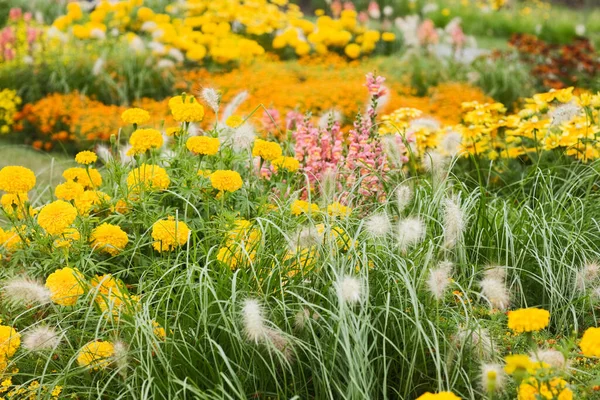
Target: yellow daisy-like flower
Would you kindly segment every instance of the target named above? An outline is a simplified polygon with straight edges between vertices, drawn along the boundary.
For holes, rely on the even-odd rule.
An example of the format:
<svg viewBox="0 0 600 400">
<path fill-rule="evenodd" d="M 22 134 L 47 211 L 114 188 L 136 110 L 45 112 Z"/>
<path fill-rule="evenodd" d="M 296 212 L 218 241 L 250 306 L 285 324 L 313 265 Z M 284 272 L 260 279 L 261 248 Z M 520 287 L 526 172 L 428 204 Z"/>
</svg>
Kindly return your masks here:
<svg viewBox="0 0 600 400">
<path fill-rule="evenodd" d="M 58 235 L 65 231 L 75 220 L 77 216 L 77 209 L 69 203 L 62 200 L 57 200 L 43 207 L 37 218 L 38 225 L 40 225 L 49 235 Z"/>
<path fill-rule="evenodd" d="M 139 192 L 143 190 L 163 190 L 167 189 L 170 183 L 170 179 L 165 169 L 159 166 L 150 164 L 142 164 L 141 166 L 131 171 L 127 177 L 127 184 L 130 191 Z"/>
<path fill-rule="evenodd" d="M 529 332 L 538 331 L 547 327 L 549 323 L 550 313 L 546 310 L 534 308 L 529 308 L 525 309 L 521 309 L 513 311 L 509 311 L 508 316 L 508 328 L 516 332 Z"/>
<path fill-rule="evenodd" d="M 213 138 L 205 136 L 193 136 L 188 139 L 186 143 L 186 147 L 192 152 L 196 154 L 203 155 L 215 155 L 219 150 L 220 142 L 218 138 Z"/>
<path fill-rule="evenodd" d="M 193 96 L 186 95 L 182 96 L 176 96 L 171 98 L 168 103 L 170 109 L 174 119 L 179 122 L 199 122 L 203 120 L 204 114 L 204 108 Z"/>
<path fill-rule="evenodd" d="M 142 154 L 151 149 L 157 149 L 163 146 L 164 140 L 161 132 L 155 129 L 138 129 L 130 136 L 129 142 L 132 146 L 127 154 L 129 155 Z"/>
<path fill-rule="evenodd" d="M 67 182 L 57 185 L 55 189 L 55 196 L 59 199 L 67 201 L 71 201 L 78 197 L 84 193 L 84 187 L 80 184 L 71 180 L 67 181 Z"/>
<path fill-rule="evenodd" d="M 352 43 L 350 44 L 349 44 L 345 47 L 344 52 L 349 58 L 354 59 L 355 59 L 359 57 L 361 53 L 361 48 L 358 44 Z"/>
<path fill-rule="evenodd" d="M 21 343 L 20 338 L 20 334 L 13 328 L 8 326 L 0 325 L 0 359 L 5 358 L 10 358 L 15 354 Z"/>
<path fill-rule="evenodd" d="M 256 157 L 257 156 L 269 161 L 274 160 L 282 156 L 282 149 L 278 143 L 266 141 L 261 139 L 256 139 L 252 151 L 252 156 Z"/>
<path fill-rule="evenodd" d="M 175 221 L 173 217 L 172 217 L 155 222 L 152 227 L 152 237 L 154 241 L 153 245 L 154 249 L 160 252 L 174 250 L 176 247 L 184 245 L 187 241 L 190 234 L 190 230 L 186 223 L 182 221 Z"/>
<path fill-rule="evenodd" d="M 211 182 L 212 187 L 218 190 L 223 191 L 234 192 L 241 188 L 243 184 L 242 178 L 238 172 L 230 170 L 217 170 L 210 175 L 209 178 Z"/>
<path fill-rule="evenodd" d="M 96 370 L 105 368 L 109 366 L 111 362 L 111 357 L 114 357 L 115 352 L 113 343 L 106 341 L 92 341 L 94 342 L 87 343 L 79 352 L 77 359 L 79 365 L 91 368 L 91 369 Z"/>
<path fill-rule="evenodd" d="M 125 124 L 136 124 L 138 125 L 146 123 L 150 118 L 150 114 L 146 111 L 142 109 L 138 108 L 131 108 L 126 110 L 121 114 L 121 118 Z"/>
<path fill-rule="evenodd" d="M 103 223 L 93 230 L 90 236 L 90 243 L 92 247 L 99 251 L 108 253 L 114 256 L 116 255 L 124 249 L 128 242 L 128 236 L 119 226 L 107 223 Z"/>
<path fill-rule="evenodd" d="M 68 181 L 72 181 L 76 182 L 80 184 L 85 188 L 92 188 L 99 187 L 102 183 L 102 177 L 99 172 L 95 169 L 91 168 L 86 169 L 78 167 L 66 169 L 63 173 L 63 177 Z"/>
<path fill-rule="evenodd" d="M 237 115 L 231 115 L 226 119 L 225 123 L 227 126 L 235 129 L 242 125 L 242 124 L 245 120 L 241 117 Z"/>
<path fill-rule="evenodd" d="M 78 164 L 87 165 L 91 164 L 97 161 L 97 154 L 91 151 L 81 151 L 75 156 L 75 160 Z"/>
<path fill-rule="evenodd" d="M 87 215 L 93 211 L 99 211 L 99 206 L 103 204 L 103 203 L 107 203 L 111 200 L 110 196 L 103 192 L 96 190 L 87 190 L 89 191 L 84 191 L 81 195 L 77 196 L 74 201 L 76 208 L 80 215 Z"/>
<path fill-rule="evenodd" d="M 73 242 L 80 240 L 80 234 L 78 230 L 74 228 L 67 228 L 60 234 L 60 238 L 56 239 L 53 244 L 55 248 L 70 248 Z"/>
<path fill-rule="evenodd" d="M 457 396 L 451 392 L 446 392 L 432 393 L 428 392 L 424 394 L 417 398 L 417 400 L 462 400 Z"/>
<path fill-rule="evenodd" d="M 291 205 L 291 213 L 296 216 L 300 215 L 301 214 L 306 214 L 315 213 L 320 211 L 319 207 L 315 204 L 311 204 L 305 201 L 301 200 L 295 200 Z"/>
<path fill-rule="evenodd" d="M 526 379 L 519 385 L 518 400 L 533 400 L 546 399 L 551 400 L 555 399 L 562 400 L 573 400 L 573 392 L 568 387 L 568 382 L 560 378 L 554 378 L 549 381 L 551 382 L 539 382 L 535 377 L 531 377 Z"/>
<path fill-rule="evenodd" d="M 385 42 L 391 42 L 395 41 L 396 37 L 396 35 L 392 32 L 384 32 L 383 34 L 382 32 L 381 39 Z"/>
<path fill-rule="evenodd" d="M 327 206 L 327 212 L 330 216 L 335 217 L 346 217 L 350 215 L 352 211 L 352 209 L 346 206 L 345 206 L 338 202 L 335 202 Z"/>
<path fill-rule="evenodd" d="M 272 164 L 276 173 L 280 169 L 286 170 L 290 172 L 294 172 L 298 170 L 300 166 L 299 161 L 293 157 L 282 156 L 273 160 Z"/>
<path fill-rule="evenodd" d="M 579 345 L 584 355 L 590 357 L 600 357 L 600 328 L 591 327 L 587 329 L 584 333 Z"/>
<path fill-rule="evenodd" d="M 25 204 L 28 200 L 28 196 L 27 193 L 19 193 L 15 194 L 11 193 L 5 193 L 0 199 L 0 203 L 5 212 L 9 215 L 18 218 L 23 218 L 25 209 Z"/>
<path fill-rule="evenodd" d="M 35 186 L 36 182 L 35 174 L 30 169 L 19 166 L 8 166 L 0 169 L 0 189 L 6 192 L 15 194 L 28 192 Z"/>
<path fill-rule="evenodd" d="M 84 279 L 83 275 L 78 271 L 68 267 L 65 267 L 54 272 L 47 277 L 45 285 L 50 291 L 51 295 L 51 300 L 58 305 L 69 306 L 74 305 L 82 294 L 85 292 L 83 287 Z"/>
</svg>

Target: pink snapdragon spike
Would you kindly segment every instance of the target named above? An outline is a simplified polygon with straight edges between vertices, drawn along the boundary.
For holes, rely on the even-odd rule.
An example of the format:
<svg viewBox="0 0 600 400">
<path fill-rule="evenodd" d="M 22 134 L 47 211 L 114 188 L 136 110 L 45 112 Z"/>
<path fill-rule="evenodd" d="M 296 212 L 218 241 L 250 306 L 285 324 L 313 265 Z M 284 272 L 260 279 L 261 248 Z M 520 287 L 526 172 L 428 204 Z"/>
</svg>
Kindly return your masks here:
<svg viewBox="0 0 600 400">
<path fill-rule="evenodd" d="M 23 20 L 27 23 L 31 21 L 32 19 L 32 13 L 30 12 L 25 12 L 23 16 Z"/>
<path fill-rule="evenodd" d="M 340 0 L 334 0 L 331 4 L 330 9 L 331 7 L 332 16 L 333 14 L 334 18 L 338 18 L 340 16 L 343 6 Z"/>
<path fill-rule="evenodd" d="M 304 119 L 304 115 L 301 113 L 297 111 L 289 111 L 286 115 L 285 120 L 286 126 L 286 130 L 291 130 L 295 129 L 299 122 L 302 122 Z"/>
<path fill-rule="evenodd" d="M 377 19 L 376 20 L 380 19 L 381 15 L 380 9 L 378 4 L 375 0 L 371 0 L 371 2 L 369 3 L 367 11 L 369 16 L 373 19 Z"/>
<path fill-rule="evenodd" d="M 385 77 L 379 76 L 375 77 L 373 73 L 369 72 L 366 76 L 366 81 L 365 85 L 371 95 L 377 97 L 377 98 L 381 97 L 387 93 L 386 88 L 382 85 L 385 81 Z"/>
<path fill-rule="evenodd" d="M 460 24 L 455 24 L 452 28 L 450 33 L 452 42 L 456 49 L 460 49 L 463 47 L 466 42 L 466 36 Z"/>
<path fill-rule="evenodd" d="M 344 1 L 343 8 L 345 10 L 355 10 L 355 5 L 350 1 L 346 1 L 345 3 Z"/>
<path fill-rule="evenodd" d="M 419 27 L 418 26 L 417 34 L 419 41 L 422 46 L 426 46 L 437 43 L 439 39 L 439 36 L 435 28 L 433 21 L 429 19 L 423 21 Z"/>
<path fill-rule="evenodd" d="M 9 12 L 9 19 L 15 21 L 21 18 L 22 14 L 22 12 L 21 8 L 18 8 L 14 7 L 16 8 L 11 8 Z"/>
<path fill-rule="evenodd" d="M 359 22 L 364 25 L 365 24 L 368 22 L 369 18 L 368 14 L 364 11 L 360 11 L 362 12 L 359 12 L 358 17 Z"/>
</svg>

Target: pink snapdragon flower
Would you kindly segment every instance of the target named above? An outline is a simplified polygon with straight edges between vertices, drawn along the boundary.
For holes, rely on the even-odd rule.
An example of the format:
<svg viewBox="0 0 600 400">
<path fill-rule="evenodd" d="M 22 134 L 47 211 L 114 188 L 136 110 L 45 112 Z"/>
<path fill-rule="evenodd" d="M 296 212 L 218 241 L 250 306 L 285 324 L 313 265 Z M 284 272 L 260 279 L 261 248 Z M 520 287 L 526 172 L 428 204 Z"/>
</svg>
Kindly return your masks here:
<svg viewBox="0 0 600 400">
<path fill-rule="evenodd" d="M 426 19 L 428 20 L 423 21 L 418 28 L 417 33 L 418 38 L 421 46 L 426 46 L 438 43 L 439 39 L 439 36 L 436 30 L 433 21 L 430 19 Z"/>
</svg>

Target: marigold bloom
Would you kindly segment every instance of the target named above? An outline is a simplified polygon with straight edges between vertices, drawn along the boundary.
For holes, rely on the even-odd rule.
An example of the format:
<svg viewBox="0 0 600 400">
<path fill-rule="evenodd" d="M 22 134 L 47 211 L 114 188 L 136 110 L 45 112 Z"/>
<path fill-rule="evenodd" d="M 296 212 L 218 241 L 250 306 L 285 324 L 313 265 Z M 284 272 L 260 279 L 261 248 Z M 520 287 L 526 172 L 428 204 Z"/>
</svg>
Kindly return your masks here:
<svg viewBox="0 0 600 400">
<path fill-rule="evenodd" d="M 128 242 L 128 236 L 119 226 L 107 223 L 103 223 L 93 230 L 90 236 L 90 242 L 92 247 L 99 251 L 108 253 L 114 256 L 121 252 Z"/>
<path fill-rule="evenodd" d="M 192 96 L 187 95 L 183 96 L 176 96 L 171 98 L 168 103 L 170 109 L 174 119 L 179 122 L 199 122 L 203 120 L 204 114 L 204 107 Z"/>
<path fill-rule="evenodd" d="M 241 117 L 237 115 L 231 115 L 226 119 L 225 123 L 227 126 L 235 129 L 242 125 L 242 124 L 245 120 Z"/>
<path fill-rule="evenodd" d="M 276 173 L 280 169 L 286 170 L 290 172 L 294 172 L 298 170 L 300 166 L 299 162 L 296 158 L 292 157 L 283 156 L 272 160 L 272 164 Z"/>
<path fill-rule="evenodd" d="M 136 124 L 138 125 L 146 123 L 150 118 L 150 114 L 146 111 L 142 109 L 138 108 L 131 108 L 126 110 L 121 114 L 121 118 L 125 124 Z"/>
<path fill-rule="evenodd" d="M 67 181 L 71 180 L 80 184 L 86 188 L 94 188 L 100 186 L 102 183 L 102 177 L 99 172 L 95 169 L 91 168 L 86 169 L 77 167 L 67 169 L 63 172 L 63 176 Z"/>
<path fill-rule="evenodd" d="M 335 202 L 327 206 L 327 212 L 330 216 L 335 217 L 345 217 L 350 215 L 352 211 L 353 210 L 349 207 L 345 206 L 338 202 Z"/>
<path fill-rule="evenodd" d="M 67 267 L 65 267 L 54 272 L 47 277 L 45 285 L 51 292 L 51 300 L 58 305 L 69 306 L 74 305 L 80 296 L 84 293 L 84 289 L 83 285 L 84 279 L 83 275 L 77 270 Z"/>
<path fill-rule="evenodd" d="M 0 325 L 0 359 L 4 359 L 12 357 L 20 346 L 20 334 L 13 328 L 8 326 Z"/>
<path fill-rule="evenodd" d="M 523 373 L 527 371 L 532 373 L 539 368 L 546 366 L 542 363 L 532 361 L 529 356 L 521 354 L 517 354 L 515 355 L 510 355 L 505 357 L 505 365 L 504 369 L 506 373 L 511 375 L 519 371 Z"/>
<path fill-rule="evenodd" d="M 521 309 L 513 311 L 509 311 L 508 316 L 508 328 L 516 332 L 529 332 L 538 331 L 547 327 L 549 323 L 550 313 L 546 310 L 534 308 L 529 308 L 525 309 Z"/>
<path fill-rule="evenodd" d="M 22 241 L 20 236 L 19 231 L 24 229 L 25 226 L 21 226 L 21 228 L 17 229 L 14 228 L 8 231 L 4 231 L 1 227 L 0 230 L 0 245 L 10 251 L 16 249 L 21 245 Z"/>
<path fill-rule="evenodd" d="M 79 365 L 88 367 L 96 370 L 107 367 L 111 364 L 110 358 L 115 354 L 113 342 L 105 341 L 94 341 L 85 345 L 80 351 L 77 358 Z"/>
<path fill-rule="evenodd" d="M 73 242 L 80 240 L 80 234 L 78 230 L 74 228 L 66 228 L 60 235 L 60 237 L 55 240 L 53 244 L 55 248 L 69 248 Z"/>
<path fill-rule="evenodd" d="M 0 190 L 15 194 L 20 193 L 25 193 L 33 189 L 36 183 L 36 178 L 34 173 L 30 169 L 19 166 L 8 166 L 0 169 Z"/>
<path fill-rule="evenodd" d="M 218 138 L 214 138 L 205 136 L 193 136 L 188 139 L 186 143 L 186 147 L 192 152 L 196 154 L 203 155 L 215 155 L 219 150 L 220 142 Z"/>
<path fill-rule="evenodd" d="M 73 223 L 77 216 L 77 209 L 69 203 L 62 200 L 57 200 L 43 207 L 38 216 L 37 219 L 38 224 L 50 235 L 56 235 L 61 233 Z"/>
<path fill-rule="evenodd" d="M 130 296 L 121 289 L 125 286 L 121 281 L 115 278 L 110 274 L 100 276 L 96 275 L 90 282 L 91 287 L 97 292 L 94 300 L 103 312 L 107 310 L 112 310 L 112 316 L 116 317 L 124 306 L 131 300 Z"/>
<path fill-rule="evenodd" d="M 87 190 L 80 195 L 75 198 L 74 202 L 77 209 L 80 215 L 88 215 L 92 211 L 97 211 L 99 205 L 109 202 L 112 199 L 106 193 L 96 190 Z"/>
<path fill-rule="evenodd" d="M 132 148 L 128 151 L 128 155 L 138 154 L 142 154 L 151 149 L 157 149 L 163 146 L 164 140 L 161 132 L 155 129 L 138 129 L 130 136 L 129 143 L 131 144 Z"/>
<path fill-rule="evenodd" d="M 428 392 L 424 394 L 417 398 L 417 400 L 460 400 L 460 398 L 451 392 L 446 392 L 432 393 Z"/>
<path fill-rule="evenodd" d="M 87 165 L 91 164 L 97 161 L 97 154 L 91 151 L 81 151 L 75 156 L 75 160 L 78 164 Z"/>
<path fill-rule="evenodd" d="M 587 329 L 584 333 L 579 345 L 584 355 L 590 357 L 600 357 L 600 328 L 591 327 Z"/>
<path fill-rule="evenodd" d="M 345 47 L 344 52 L 349 58 L 354 59 L 355 59 L 359 57 L 361 53 L 361 48 L 358 44 L 352 43 L 350 44 L 349 44 Z"/>
<path fill-rule="evenodd" d="M 25 204 L 28 200 L 28 196 L 27 193 L 19 193 L 15 194 L 11 193 L 5 193 L 0 199 L 0 203 L 5 212 L 9 215 L 13 216 L 17 218 L 23 218 L 25 209 Z"/>
<path fill-rule="evenodd" d="M 152 231 L 152 237 L 155 241 L 153 244 L 154 249 L 160 252 L 174 250 L 176 247 L 184 245 L 186 243 L 191 232 L 186 223 L 182 221 L 175 221 L 172 216 L 168 218 L 158 221 L 153 224 Z"/>
<path fill-rule="evenodd" d="M 385 42 L 391 42 L 395 41 L 396 37 L 396 35 L 392 32 L 384 32 L 383 34 L 382 32 L 381 39 Z"/>
<path fill-rule="evenodd" d="M 218 190 L 223 191 L 234 192 L 241 188 L 243 184 L 242 178 L 238 172 L 230 170 L 217 170 L 210 175 L 209 178 L 211 182 L 212 187 Z"/>
<path fill-rule="evenodd" d="M 533 400 L 546 399 L 551 400 L 555 399 L 562 400 L 573 400 L 573 392 L 568 387 L 568 382 L 560 378 L 554 378 L 549 381 L 551 382 L 539 382 L 535 377 L 526 378 L 519 386 L 518 397 L 519 400 Z"/>
<path fill-rule="evenodd" d="M 141 166 L 131 171 L 127 177 L 127 182 L 128 188 L 134 192 L 139 192 L 143 190 L 163 190 L 167 189 L 170 183 L 170 179 L 166 171 L 160 166 L 149 164 L 142 164 Z"/>
<path fill-rule="evenodd" d="M 57 185 L 55 189 L 55 196 L 59 199 L 67 201 L 71 201 L 78 197 L 84 193 L 84 187 L 80 184 L 71 180 L 67 181 L 67 182 Z"/>
<path fill-rule="evenodd" d="M 307 214 L 314 212 L 319 212 L 320 210 L 317 204 L 311 204 L 305 201 L 301 200 L 295 200 L 291 205 L 291 212 L 292 214 L 297 216 L 304 213 Z"/>
<path fill-rule="evenodd" d="M 274 160 L 282 156 L 282 149 L 278 143 L 266 141 L 261 139 L 256 139 L 252 151 L 252 156 L 256 157 L 257 156 L 269 161 Z"/>
</svg>

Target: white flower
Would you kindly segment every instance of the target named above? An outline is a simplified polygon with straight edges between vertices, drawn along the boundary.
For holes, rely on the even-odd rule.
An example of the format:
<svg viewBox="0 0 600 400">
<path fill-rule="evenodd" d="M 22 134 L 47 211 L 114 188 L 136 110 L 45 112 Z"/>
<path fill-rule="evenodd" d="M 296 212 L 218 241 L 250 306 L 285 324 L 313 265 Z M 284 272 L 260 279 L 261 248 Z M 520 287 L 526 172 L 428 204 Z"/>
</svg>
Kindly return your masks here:
<svg viewBox="0 0 600 400">
<path fill-rule="evenodd" d="M 429 291 L 434 297 L 438 301 L 443 298 L 446 290 L 451 282 L 451 275 L 453 267 L 452 263 L 445 261 L 441 262 L 437 268 L 431 269 L 426 283 Z"/>
<path fill-rule="evenodd" d="M 246 335 L 250 341 L 257 343 L 265 339 L 267 332 L 270 329 L 266 326 L 262 308 L 257 299 L 245 299 L 242 312 L 243 318 L 243 324 Z"/>
<path fill-rule="evenodd" d="M 427 14 L 429 13 L 436 12 L 439 8 L 439 6 L 435 3 L 427 3 L 424 7 L 423 5 L 422 12 L 423 14 Z"/>
<path fill-rule="evenodd" d="M 140 53 L 146 50 L 145 45 L 143 41 L 139 36 L 135 35 L 129 41 L 129 48 L 133 50 L 134 52 L 139 53 Z"/>
<path fill-rule="evenodd" d="M 479 284 L 481 288 L 482 295 L 490 302 L 492 308 L 495 308 L 501 310 L 506 310 L 510 303 L 510 295 L 503 280 L 498 279 L 493 277 L 487 277 L 482 279 Z"/>
<path fill-rule="evenodd" d="M 393 14 L 394 10 L 392 9 L 394 8 L 389 5 L 387 5 L 383 8 L 383 12 L 384 16 L 389 17 Z"/>
<path fill-rule="evenodd" d="M 489 358 L 493 353 L 494 344 L 487 330 L 480 328 L 470 329 L 460 328 L 454 338 L 455 345 L 460 348 L 467 346 L 474 350 L 479 358 Z"/>
<path fill-rule="evenodd" d="M 148 44 L 148 48 L 152 50 L 153 53 L 160 55 L 164 55 L 166 52 L 166 48 L 163 44 L 156 41 L 153 41 Z"/>
<path fill-rule="evenodd" d="M 98 76 L 103 70 L 104 69 L 105 61 L 103 58 L 98 58 L 94 64 L 93 68 L 92 69 L 92 73 L 94 76 Z"/>
<path fill-rule="evenodd" d="M 483 364 L 481 370 L 481 383 L 482 389 L 488 392 L 495 392 L 500 391 L 504 388 L 506 375 L 502 366 L 498 364 Z"/>
<path fill-rule="evenodd" d="M 425 170 L 434 173 L 437 177 L 442 177 L 446 171 L 448 160 L 445 156 L 438 151 L 432 151 L 426 153 L 423 157 L 422 161 L 422 165 Z"/>
<path fill-rule="evenodd" d="M 232 147 L 235 152 L 240 152 L 249 149 L 256 137 L 254 129 L 250 124 L 246 123 L 233 130 L 232 143 Z"/>
<path fill-rule="evenodd" d="M 600 276 L 600 265 L 596 262 L 588 262 L 580 269 L 576 271 L 575 278 L 575 285 L 577 289 L 581 291 L 585 291 L 587 287 L 594 284 Z"/>
<path fill-rule="evenodd" d="M 22 343 L 24 348 L 32 352 L 35 352 L 47 350 L 52 350 L 59 346 L 61 339 L 61 335 L 58 334 L 55 329 L 44 326 L 38 326 L 26 332 L 23 336 Z"/>
<path fill-rule="evenodd" d="M 398 245 L 402 251 L 406 251 L 410 247 L 414 245 L 419 243 L 425 237 L 426 229 L 424 224 L 419 218 L 413 217 L 409 217 L 399 222 L 398 227 Z"/>
<path fill-rule="evenodd" d="M 552 120 L 551 125 L 554 126 L 570 121 L 582 112 L 582 108 L 572 101 L 568 103 L 562 104 L 549 112 L 549 116 L 550 116 Z"/>
<path fill-rule="evenodd" d="M 36 304 L 43 305 L 51 302 L 51 293 L 44 285 L 34 280 L 27 278 L 14 278 L 4 283 L 3 290 L 8 301 L 14 304 L 29 306 L 28 305 Z"/>
<path fill-rule="evenodd" d="M 586 30 L 586 29 L 585 25 L 581 24 L 579 24 L 575 26 L 575 31 L 578 36 L 585 36 Z"/>
<path fill-rule="evenodd" d="M 296 236 L 293 247 L 308 248 L 313 246 L 322 244 L 324 238 L 322 234 L 314 227 L 305 227 L 296 234 Z"/>
<path fill-rule="evenodd" d="M 302 310 L 296 313 L 294 320 L 294 324 L 295 328 L 299 330 L 303 330 L 308 322 L 310 321 L 310 310 L 306 308 L 303 308 Z"/>
<path fill-rule="evenodd" d="M 175 67 L 175 63 L 171 60 L 167 59 L 160 59 L 157 63 L 156 65 L 158 69 L 171 69 Z"/>
<path fill-rule="evenodd" d="M 394 168 L 400 169 L 404 163 L 406 155 L 406 147 L 404 144 L 402 136 L 396 133 L 397 134 L 388 134 L 381 137 L 381 144 L 384 152 L 391 166 Z"/>
<path fill-rule="evenodd" d="M 405 45 L 410 48 L 414 48 L 419 46 L 419 40 L 417 32 L 420 23 L 420 19 L 418 15 L 414 14 L 415 15 L 410 15 L 403 18 L 399 17 L 395 19 L 395 24 L 397 28 L 401 31 L 404 41 Z"/>
<path fill-rule="evenodd" d="M 549 365 L 553 368 L 561 369 L 565 369 L 567 366 L 567 361 L 563 353 L 559 351 L 552 349 L 538 349 L 538 350 L 530 354 L 530 358 L 534 361 L 545 363 Z"/>
<path fill-rule="evenodd" d="M 99 158 L 106 164 L 112 161 L 113 157 L 111 152 L 108 146 L 101 144 L 96 147 L 96 152 Z"/>
<path fill-rule="evenodd" d="M 403 212 L 412 200 L 413 195 L 412 190 L 409 186 L 405 185 L 400 185 L 396 190 L 396 194 L 397 208 L 399 213 L 402 214 Z"/>
<path fill-rule="evenodd" d="M 219 109 L 221 99 L 219 94 L 218 91 L 212 88 L 204 88 L 201 93 L 201 95 L 203 99 L 215 113 L 217 113 Z"/>
<path fill-rule="evenodd" d="M 113 346 L 114 352 L 114 357 L 115 363 L 118 369 L 119 370 L 124 371 L 128 364 L 128 354 L 129 352 L 127 344 L 120 340 L 115 342 Z"/>
<path fill-rule="evenodd" d="M 447 130 L 440 140 L 440 144 L 439 145 L 444 154 L 452 157 L 457 155 L 460 150 L 462 142 L 462 136 L 460 133 L 453 130 Z"/>
<path fill-rule="evenodd" d="M 341 300 L 346 303 L 353 304 L 360 302 L 362 298 L 362 283 L 356 278 L 349 276 L 344 276 L 337 284 L 337 289 L 338 295 Z"/>
<path fill-rule="evenodd" d="M 444 203 L 444 244 L 446 248 L 453 248 L 462 238 L 463 232 L 465 228 L 465 218 L 463 210 L 455 199 L 446 199 Z"/>
<path fill-rule="evenodd" d="M 436 131 L 440 129 L 440 125 L 439 121 L 433 118 L 428 118 L 424 117 L 422 118 L 418 118 L 411 121 L 408 127 L 408 131 L 416 131 L 422 129 L 427 129 L 432 131 Z"/>
<path fill-rule="evenodd" d="M 366 230 L 371 237 L 383 237 L 387 235 L 391 231 L 392 227 L 388 215 L 384 213 L 378 213 L 372 215 L 366 220 L 365 225 Z"/>
<path fill-rule="evenodd" d="M 158 40 L 162 38 L 164 35 L 164 31 L 160 29 L 159 29 L 152 31 L 152 37 L 154 40 Z"/>
<path fill-rule="evenodd" d="M 492 266 L 490 267 L 484 271 L 484 277 L 499 280 L 503 282 L 505 282 L 505 281 L 507 274 L 507 267 L 503 266 Z"/>
<path fill-rule="evenodd" d="M 154 31 L 157 27 L 157 26 L 156 22 L 152 21 L 147 21 L 143 23 L 140 29 L 142 31 L 146 32 L 150 32 Z"/>
<path fill-rule="evenodd" d="M 90 37 L 96 39 L 100 40 L 104 40 L 106 37 L 105 31 L 101 29 L 95 28 L 90 31 Z"/>
<path fill-rule="evenodd" d="M 168 55 L 174 59 L 175 61 L 180 63 L 184 61 L 184 57 L 183 53 L 179 50 L 175 48 L 171 48 L 168 53 Z"/>
</svg>

